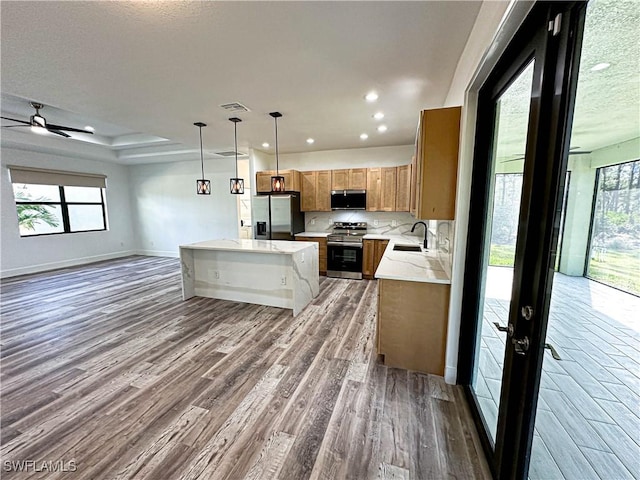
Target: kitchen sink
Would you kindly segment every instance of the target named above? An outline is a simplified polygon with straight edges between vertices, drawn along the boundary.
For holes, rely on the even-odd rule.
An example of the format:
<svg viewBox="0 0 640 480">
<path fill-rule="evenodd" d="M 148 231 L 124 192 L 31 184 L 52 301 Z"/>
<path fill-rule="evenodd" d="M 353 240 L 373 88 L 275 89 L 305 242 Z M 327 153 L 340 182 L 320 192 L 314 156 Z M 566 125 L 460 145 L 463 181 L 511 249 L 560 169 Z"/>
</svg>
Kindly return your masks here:
<svg viewBox="0 0 640 480">
<path fill-rule="evenodd" d="M 422 251 L 421 247 L 418 245 L 408 244 L 410 245 L 401 244 L 397 244 L 393 246 L 393 250 L 396 251 L 418 252 Z"/>
</svg>

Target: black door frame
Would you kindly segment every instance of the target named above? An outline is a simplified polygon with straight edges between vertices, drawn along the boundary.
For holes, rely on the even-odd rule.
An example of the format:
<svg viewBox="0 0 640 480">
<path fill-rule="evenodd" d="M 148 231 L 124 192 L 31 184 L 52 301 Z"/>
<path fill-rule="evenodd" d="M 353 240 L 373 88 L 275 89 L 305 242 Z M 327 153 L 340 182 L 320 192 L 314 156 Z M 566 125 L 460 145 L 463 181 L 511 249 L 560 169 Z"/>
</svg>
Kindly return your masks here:
<svg viewBox="0 0 640 480">
<path fill-rule="evenodd" d="M 501 479 L 526 479 L 528 470 L 542 364 L 562 204 L 562 199 L 568 155 L 586 2 L 537 2 L 479 91 L 466 258 L 459 351 L 458 383 L 463 385 L 494 477 Z M 495 447 L 489 437 L 471 384 L 476 356 L 478 313 L 483 291 L 483 254 L 485 247 L 486 214 L 491 205 L 489 195 L 496 100 L 533 57 L 535 61 L 520 215 L 520 224 L 515 256 L 512 298 L 509 319 L 514 328 L 514 339 L 528 337 L 531 347 L 525 356 L 515 354 L 509 338 L 505 354 L 504 371 Z M 526 305 L 533 306 L 534 316 L 529 322 L 521 317 L 520 308 Z"/>
</svg>

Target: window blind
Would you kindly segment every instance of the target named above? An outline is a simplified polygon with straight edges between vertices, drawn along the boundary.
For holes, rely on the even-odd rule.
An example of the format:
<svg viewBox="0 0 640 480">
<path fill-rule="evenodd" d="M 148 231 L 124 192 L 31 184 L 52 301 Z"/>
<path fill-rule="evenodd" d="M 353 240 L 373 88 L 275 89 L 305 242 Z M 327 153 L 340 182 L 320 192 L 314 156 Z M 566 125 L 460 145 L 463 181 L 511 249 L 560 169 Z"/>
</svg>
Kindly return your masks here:
<svg viewBox="0 0 640 480">
<path fill-rule="evenodd" d="M 43 169 L 19 166 L 8 166 L 12 184 L 13 183 L 72 186 L 106 188 L 106 176 L 104 175 Z"/>
</svg>

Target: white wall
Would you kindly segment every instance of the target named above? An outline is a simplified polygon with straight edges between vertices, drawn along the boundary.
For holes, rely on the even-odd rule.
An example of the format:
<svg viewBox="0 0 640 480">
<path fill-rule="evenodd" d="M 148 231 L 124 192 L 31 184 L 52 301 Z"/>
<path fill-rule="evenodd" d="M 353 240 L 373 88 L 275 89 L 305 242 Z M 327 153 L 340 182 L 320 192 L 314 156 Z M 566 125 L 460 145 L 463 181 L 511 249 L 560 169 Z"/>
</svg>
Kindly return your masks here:
<svg viewBox="0 0 640 480">
<path fill-rule="evenodd" d="M 0 189 L 1 235 L 0 276 L 6 277 L 103 260 L 132 254 L 138 249 L 130 214 L 131 206 L 129 191 L 129 177 L 127 167 L 107 162 L 74 158 L 7 148 L 1 148 L 1 166 Z M 70 234 L 20 238 L 16 210 L 7 165 L 17 165 L 87 173 L 103 174 L 107 176 L 106 200 L 108 219 L 108 230 L 99 232 L 84 232 Z"/>
<path fill-rule="evenodd" d="M 280 170 L 291 169 L 303 171 L 330 169 L 357 168 L 362 167 L 384 167 L 410 164 L 414 149 L 413 145 L 376 147 L 292 153 L 279 155 L 279 166 Z M 276 169 L 275 156 L 265 154 L 256 150 L 253 159 L 255 171 Z"/>
<path fill-rule="evenodd" d="M 135 191 L 132 195 L 133 207 L 133 217 L 139 242 L 140 253 L 145 255 L 178 256 L 178 245 L 218 238 L 238 238 L 239 225 L 237 201 L 237 196 L 229 194 L 229 179 L 235 175 L 234 159 L 205 160 L 205 177 L 211 181 L 212 195 L 196 195 L 196 179 L 201 177 L 200 161 L 193 161 L 140 165 L 129 167 L 131 185 Z"/>
<path fill-rule="evenodd" d="M 528 13 L 534 2 L 511 0 L 501 17 L 498 12 L 504 5 L 494 5 L 490 2 L 484 2 L 482 8 L 498 8 L 497 14 L 479 15 L 463 53 L 452 83 L 452 87 L 470 78 L 466 88 L 462 113 L 459 162 L 456 199 L 455 232 L 454 239 L 451 294 L 450 298 L 445 366 L 445 381 L 452 384 L 456 382 L 457 374 L 463 290 L 469 216 L 470 192 L 473 160 L 477 102 L 477 93 L 502 53 Z M 454 87 L 450 92 L 447 99 L 447 104 L 455 104 L 458 100 L 457 91 Z"/>
</svg>

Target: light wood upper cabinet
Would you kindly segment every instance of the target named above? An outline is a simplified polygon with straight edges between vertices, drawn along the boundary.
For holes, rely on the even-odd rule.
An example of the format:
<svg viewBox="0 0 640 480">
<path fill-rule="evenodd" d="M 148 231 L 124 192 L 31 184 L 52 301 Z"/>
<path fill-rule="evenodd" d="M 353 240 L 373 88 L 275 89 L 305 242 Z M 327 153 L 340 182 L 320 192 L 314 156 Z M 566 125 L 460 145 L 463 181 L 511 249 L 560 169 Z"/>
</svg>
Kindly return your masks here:
<svg viewBox="0 0 640 480">
<path fill-rule="evenodd" d="M 397 178 L 397 167 L 389 167 L 387 168 L 381 168 L 380 205 L 379 211 L 391 212 L 396 210 L 396 200 Z"/>
<path fill-rule="evenodd" d="M 356 189 L 360 190 L 362 189 L 366 189 L 367 181 L 367 168 L 359 168 L 357 169 L 349 169 L 349 189 Z"/>
<path fill-rule="evenodd" d="M 395 211 L 410 212 L 411 186 L 411 164 L 397 167 L 396 197 L 395 200 Z"/>
<path fill-rule="evenodd" d="M 380 208 L 381 184 L 381 168 L 369 168 L 367 173 L 366 198 L 367 205 L 366 206 L 367 211 L 378 211 Z"/>
<path fill-rule="evenodd" d="M 317 171 L 316 188 L 316 211 L 331 211 L 331 181 L 332 179 L 331 170 L 323 170 Z"/>
<path fill-rule="evenodd" d="M 272 171 L 262 171 L 256 173 L 256 193 L 266 193 L 271 191 L 271 179 Z M 273 171 L 274 176 L 276 171 Z"/>
<path fill-rule="evenodd" d="M 310 171 L 300 172 L 302 188 L 301 191 L 301 211 L 330 211 L 331 170 L 323 170 L 321 171 Z"/>
<path fill-rule="evenodd" d="M 341 169 L 339 170 L 332 170 L 332 177 L 331 186 L 332 190 L 343 190 L 348 189 L 349 177 L 349 169 Z"/>
<path fill-rule="evenodd" d="M 317 172 L 313 171 L 301 172 L 301 180 L 302 184 L 301 195 L 301 211 L 314 211 L 316 207 L 316 190 Z"/>
<path fill-rule="evenodd" d="M 286 192 L 301 192 L 301 176 L 299 171 L 295 170 L 279 170 L 278 174 L 284 177 L 285 185 Z M 271 192 L 271 176 L 277 175 L 275 170 L 270 170 L 268 171 L 261 171 L 256 173 L 256 189 L 257 193 L 267 193 Z"/>
<path fill-rule="evenodd" d="M 395 211 L 396 197 L 397 167 L 387 167 L 383 168 L 377 167 L 367 169 L 367 211 Z"/>
<path fill-rule="evenodd" d="M 442 109 L 426 110 L 421 112 L 416 144 L 416 206 L 414 215 L 419 219 L 454 220 L 458 157 L 461 107 L 456 107 Z"/>
<path fill-rule="evenodd" d="M 339 190 L 354 189 L 363 190 L 367 188 L 367 168 L 357 168 L 355 169 L 346 169 L 332 170 L 331 173 L 332 178 L 331 183 L 331 190 Z"/>
<path fill-rule="evenodd" d="M 417 192 L 418 183 L 417 182 L 418 172 L 417 157 L 414 155 L 412 158 L 411 169 L 410 202 L 410 214 L 417 218 L 417 201 L 418 197 Z"/>
</svg>

